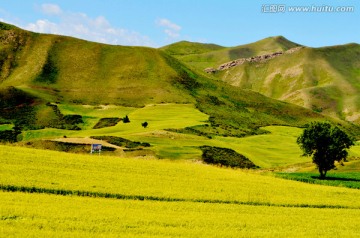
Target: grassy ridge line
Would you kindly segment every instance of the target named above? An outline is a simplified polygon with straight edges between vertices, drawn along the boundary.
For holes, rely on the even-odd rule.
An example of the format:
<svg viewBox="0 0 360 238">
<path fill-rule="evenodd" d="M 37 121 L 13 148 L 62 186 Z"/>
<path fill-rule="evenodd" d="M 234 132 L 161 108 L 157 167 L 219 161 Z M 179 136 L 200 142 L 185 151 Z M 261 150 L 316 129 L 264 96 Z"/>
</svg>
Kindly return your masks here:
<svg viewBox="0 0 360 238">
<path fill-rule="evenodd" d="M 175 198 L 157 197 L 153 196 L 133 195 L 129 195 L 109 193 L 96 192 L 86 191 L 72 190 L 52 189 L 32 187 L 18 186 L 10 185 L 6 185 L 0 184 L 0 190 L 8 192 L 40 193 L 45 194 L 52 194 L 65 196 L 72 195 L 83 197 L 104 198 L 108 198 L 126 200 L 142 200 L 168 202 L 189 202 L 204 203 L 227 204 L 259 206 L 284 207 L 316 208 L 346 209 L 360 209 L 360 207 L 353 207 L 337 205 L 331 205 L 321 204 L 317 205 L 305 204 L 276 204 L 268 202 L 234 201 L 221 200 L 203 199 L 193 199 Z"/>
<path fill-rule="evenodd" d="M 32 33 L 21 29 L 5 25 L 0 22 L 0 33 L 3 37 L 0 41 L 0 54 L 13 56 L 11 62 L 6 61 L 9 66 L 6 70 L 1 69 L 0 76 L 1 81 L 0 87 L 6 87 L 10 86 L 21 87 L 37 96 L 50 101 L 63 101 L 88 104 L 112 103 L 141 106 L 151 103 L 172 102 L 179 102 L 186 103 L 193 102 L 192 98 L 173 86 L 173 80 L 180 76 L 167 63 L 159 50 L 145 47 L 133 47 L 106 45 L 63 36 Z"/>
<path fill-rule="evenodd" d="M 223 63 L 240 58 L 246 58 L 254 56 L 259 55 L 276 52 L 277 51 L 283 51 L 299 46 L 299 44 L 292 42 L 281 36 L 276 36 L 274 37 L 270 37 L 251 43 L 243 45 L 232 47 L 214 47 L 212 51 L 211 48 L 205 44 L 194 44 L 188 45 L 181 42 L 176 43 L 160 48 L 163 50 L 171 55 L 172 55 L 184 62 L 188 65 L 193 67 L 202 72 L 206 67 L 216 67 Z M 184 50 L 183 47 L 190 47 L 191 50 Z"/>
<path fill-rule="evenodd" d="M 175 55 L 179 56 L 183 55 L 198 54 L 224 49 L 225 47 L 219 45 L 213 44 L 201 43 L 185 41 L 181 41 L 159 48 L 165 52 L 170 55 Z"/>
<path fill-rule="evenodd" d="M 183 63 L 160 50 L 143 47 L 130 47 L 105 45 L 62 36 L 24 33 L 27 40 L 22 50 L 17 50 L 19 57 L 15 57 L 16 61 L 10 75 L 3 80 L 0 87 L 11 86 L 19 87 L 36 98 L 40 98 L 46 102 L 58 102 L 64 104 L 116 104 L 125 106 L 140 107 L 151 104 L 172 103 L 186 103 L 195 104 L 199 110 L 210 116 L 210 123 L 212 127 L 202 128 L 201 132 L 214 135 L 237 136 L 242 136 L 262 133 L 258 128 L 262 126 L 281 125 L 302 126 L 311 120 L 324 120 L 320 116 L 308 110 L 267 98 L 259 94 L 246 91 L 241 91 L 223 82 L 213 80 L 201 71 L 196 72 Z M 270 50 L 288 48 L 294 44 L 280 37 L 274 37 L 252 44 L 257 50 Z M 54 116 L 46 106 L 42 105 L 37 112 L 36 121 L 44 127 L 50 127 L 46 119 Z M 243 48 L 237 48 L 224 53 L 227 58 L 229 52 L 236 57 L 244 52 Z M 93 118 L 86 118 L 87 126 L 94 123 Z"/>
</svg>

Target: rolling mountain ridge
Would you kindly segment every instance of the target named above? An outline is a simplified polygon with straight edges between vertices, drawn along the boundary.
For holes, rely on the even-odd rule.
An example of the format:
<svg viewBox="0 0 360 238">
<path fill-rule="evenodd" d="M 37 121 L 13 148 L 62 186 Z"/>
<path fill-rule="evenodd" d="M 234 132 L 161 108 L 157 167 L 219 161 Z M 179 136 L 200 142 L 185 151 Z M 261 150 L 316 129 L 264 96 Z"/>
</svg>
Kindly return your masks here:
<svg viewBox="0 0 360 238">
<path fill-rule="evenodd" d="M 329 120 L 343 125 L 353 132 L 360 130 L 357 126 L 340 120 L 324 116 L 313 110 L 306 109 L 300 106 L 277 100 L 276 93 L 269 95 L 274 100 L 259 93 L 267 94 L 253 86 L 233 87 L 241 85 L 236 83 L 237 78 L 230 78 L 223 72 L 210 75 L 203 72 L 203 65 L 212 66 L 243 56 L 250 56 L 290 49 L 300 46 L 281 37 L 271 37 L 252 44 L 230 48 L 207 44 L 181 42 L 161 49 L 106 45 L 62 36 L 32 33 L 4 23 L 0 23 L 0 114 L 3 120 L 28 129 L 36 123 L 36 128 L 53 127 L 56 120 L 65 117 L 54 109 L 54 104 L 89 104 L 93 105 L 106 104 L 113 104 L 132 107 L 142 107 L 149 104 L 170 103 L 193 104 L 201 111 L 209 116 L 210 127 L 204 126 L 195 128 L 201 133 L 217 135 L 240 136 L 265 133 L 258 128 L 269 125 L 278 125 L 301 126 L 313 120 Z M 265 76 L 266 71 L 257 69 L 250 64 L 245 64 L 240 67 L 235 67 L 229 70 L 238 70 L 242 67 L 249 67 L 249 77 L 243 79 L 244 85 L 250 85 L 254 75 Z M 204 60 L 202 64 L 191 63 L 190 58 Z M 67 128 L 69 124 L 65 123 L 59 128 Z M 15 119 L 8 115 L 19 115 Z M 303 50 L 291 55 L 302 54 Z M 283 56 L 268 62 L 284 58 Z M 15 97 L 19 100 L 8 100 Z"/>
<path fill-rule="evenodd" d="M 298 105 L 332 117 L 357 123 L 360 123 L 360 102 L 359 98 L 360 68 L 360 45 L 354 43 L 343 45 L 317 48 L 305 47 L 287 40 L 283 37 L 271 37 L 248 45 L 221 49 L 199 54 L 180 55 L 174 55 L 193 69 L 211 72 L 211 77 L 224 81 L 242 89 L 249 89 L 260 93 L 266 96 Z M 234 49 L 240 49 L 241 54 L 232 57 Z"/>
</svg>

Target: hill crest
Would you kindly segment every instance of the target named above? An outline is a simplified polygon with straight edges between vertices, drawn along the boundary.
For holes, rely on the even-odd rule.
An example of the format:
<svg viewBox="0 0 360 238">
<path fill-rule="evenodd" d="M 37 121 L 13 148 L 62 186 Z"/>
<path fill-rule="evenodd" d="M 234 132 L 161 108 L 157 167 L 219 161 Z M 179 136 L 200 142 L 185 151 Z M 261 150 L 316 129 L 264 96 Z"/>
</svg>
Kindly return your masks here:
<svg viewBox="0 0 360 238">
<path fill-rule="evenodd" d="M 55 121 L 59 114 L 46 104 L 88 104 L 92 105 L 107 104 L 113 104 L 131 107 L 142 107 L 149 104 L 175 103 L 184 104 L 193 104 L 202 112 L 209 115 L 209 126 L 196 128 L 197 133 L 204 135 L 242 136 L 263 133 L 259 127 L 270 125 L 279 125 L 302 126 L 311 120 L 322 120 L 326 118 L 312 111 L 291 104 L 278 101 L 264 96 L 256 92 L 240 89 L 223 82 L 213 79 L 180 57 L 171 56 L 162 50 L 151 48 L 106 45 L 62 36 L 33 33 L 16 28 L 7 30 L 0 30 L 0 90 L 8 96 L 8 87 L 14 87 L 35 99 L 41 99 L 37 105 L 28 105 L 28 112 L 27 119 L 38 122 L 37 129 L 53 123 L 43 119 L 49 114 Z M 284 39 L 280 37 L 275 37 L 252 44 L 253 52 L 262 51 L 261 45 L 267 44 L 267 50 L 286 47 L 281 43 Z M 229 49 L 216 46 L 217 50 L 199 54 L 187 55 L 182 57 L 194 57 L 209 54 L 215 57 L 223 55 L 229 56 Z M 11 35 L 12 41 L 4 40 L 3 35 Z M 11 119 L 13 123 L 23 123 L 19 118 Z M 20 100 L 14 104 L 15 108 L 24 103 Z M 23 94 L 15 90 L 17 96 Z M 193 43 L 183 42 L 183 44 L 195 44 Z"/>
</svg>

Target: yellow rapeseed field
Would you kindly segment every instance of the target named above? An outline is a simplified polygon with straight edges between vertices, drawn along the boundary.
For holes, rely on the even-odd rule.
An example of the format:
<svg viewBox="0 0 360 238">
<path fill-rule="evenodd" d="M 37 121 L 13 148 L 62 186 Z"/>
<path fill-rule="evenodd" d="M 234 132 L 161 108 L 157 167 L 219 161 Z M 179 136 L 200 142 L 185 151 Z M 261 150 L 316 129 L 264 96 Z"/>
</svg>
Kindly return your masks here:
<svg viewBox="0 0 360 238">
<path fill-rule="evenodd" d="M 0 183 L 2 191 L 0 195 L 0 237 L 229 237 L 358 237 L 360 233 L 358 226 L 360 219 L 360 211 L 359 190 L 308 184 L 262 175 L 255 171 L 239 170 L 215 167 L 198 163 L 182 161 L 131 159 L 93 155 L 77 155 L 58 152 L 6 146 L 0 146 Z M 66 195 L 40 194 L 35 193 L 52 193 Z"/>
</svg>

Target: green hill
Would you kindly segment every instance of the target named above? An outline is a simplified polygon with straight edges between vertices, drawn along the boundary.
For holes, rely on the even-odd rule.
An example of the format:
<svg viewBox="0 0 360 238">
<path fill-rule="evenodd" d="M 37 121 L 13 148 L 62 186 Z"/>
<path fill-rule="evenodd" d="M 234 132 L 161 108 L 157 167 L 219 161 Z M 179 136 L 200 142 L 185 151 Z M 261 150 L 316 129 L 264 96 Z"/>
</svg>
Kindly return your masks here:
<svg viewBox="0 0 360 238">
<path fill-rule="evenodd" d="M 245 58 L 254 56 L 259 55 L 271 53 L 278 51 L 284 51 L 301 45 L 297 44 L 288 40 L 282 36 L 275 36 L 266 38 L 253 43 L 231 47 L 225 47 L 221 48 L 219 47 L 212 51 L 208 51 L 195 54 L 196 53 L 183 54 L 184 50 L 177 48 L 182 47 L 188 47 L 180 42 L 161 48 L 167 52 L 169 48 L 174 51 L 183 53 L 174 53 L 173 55 L 180 60 L 186 64 L 192 67 L 201 71 L 208 67 L 216 67 L 221 64 L 226 62 L 240 58 Z M 204 44 L 200 47 L 201 43 L 195 44 L 200 48 L 207 46 Z M 176 48 L 173 50 L 171 49 Z"/>
<path fill-rule="evenodd" d="M 135 105 L 140 106 L 150 103 L 172 102 L 185 103 L 194 102 L 189 96 L 174 87 L 179 74 L 168 63 L 162 52 L 155 49 L 140 47 L 113 46 L 84 41 L 72 38 L 53 35 L 41 35 L 16 29 L 1 30 L 1 42 L 0 46 L 1 86 L 15 86 L 37 95 L 41 94 L 52 95 L 51 99 L 55 101 L 64 101 L 73 103 L 94 104 L 106 103 Z"/>
<path fill-rule="evenodd" d="M 281 36 L 264 39 L 250 44 L 220 49 L 196 54 L 192 53 L 186 54 L 174 54 L 175 57 L 200 74 L 208 67 L 216 69 L 222 64 L 240 59 L 250 59 L 283 51 L 282 55 L 266 60 L 248 62 L 208 75 L 214 79 L 220 79 L 234 86 L 258 92 L 266 96 L 301 106 L 328 116 L 357 123 L 360 123 L 360 108 L 359 87 L 360 73 L 359 69 L 360 61 L 360 45 L 354 43 L 343 45 L 318 48 L 307 47 L 295 48 L 301 45 L 290 41 Z M 163 48 L 171 47 L 172 45 Z"/>
<path fill-rule="evenodd" d="M 87 128 L 87 122 L 95 123 L 99 118 L 91 118 L 80 112 L 74 112 L 74 117 L 59 109 L 71 105 L 119 105 L 127 107 L 142 107 L 152 104 L 174 103 L 181 104 L 193 104 L 199 110 L 209 116 L 209 120 L 203 124 L 177 131 L 184 133 L 193 133 L 203 136 L 233 136 L 237 137 L 265 133 L 260 127 L 272 125 L 302 126 L 313 120 L 332 120 L 310 110 L 266 97 L 256 92 L 241 89 L 211 78 L 186 63 L 182 62 L 160 49 L 106 45 L 62 36 L 32 33 L 6 24 L 0 24 L 0 43 L 1 67 L 0 96 L 4 102 L 0 105 L 1 121 L 13 124 L 24 130 L 45 128 L 49 127 L 64 130 L 77 130 Z M 245 46 L 232 48 L 232 53 L 236 49 L 251 49 L 254 54 L 288 48 L 296 45 L 281 37 L 273 37 Z M 186 52 L 195 52 L 197 47 L 201 52 L 208 50 L 217 49 L 211 52 L 230 52 L 229 49 L 219 49 L 219 46 L 183 42 L 176 45 L 181 46 L 192 45 L 194 49 Z M 333 123 L 340 123 L 355 135 L 360 129 L 356 126 L 335 120 Z M 8 102 L 9 98 L 19 98 L 11 101 L 11 106 Z M 110 115 L 114 117 L 122 117 L 126 115 Z M 183 52 L 179 47 L 176 52 Z M 236 57 L 242 54 L 235 53 Z M 180 115 L 178 120 L 183 120 Z M 92 135 L 85 133 L 87 137 Z"/>
<path fill-rule="evenodd" d="M 225 47 L 214 44 L 199 43 L 195 42 L 184 41 L 180 41 L 160 48 L 162 50 L 166 52 L 167 54 L 175 56 L 179 56 L 193 54 L 199 54 L 213 51 L 218 50 L 226 48 Z"/>
<path fill-rule="evenodd" d="M 295 52 L 289 54 L 285 54 L 270 60 L 263 62 L 248 62 L 238 66 L 217 73 L 217 77 L 230 84 L 245 89 L 250 89 L 261 93 L 266 96 L 299 105 L 330 116 L 358 123 L 360 122 L 360 88 L 359 84 L 360 78 L 360 73 L 359 69 L 360 61 L 360 45 L 356 44 L 349 44 L 347 45 L 318 48 L 303 48 Z"/>
</svg>

